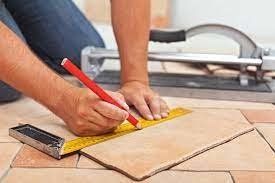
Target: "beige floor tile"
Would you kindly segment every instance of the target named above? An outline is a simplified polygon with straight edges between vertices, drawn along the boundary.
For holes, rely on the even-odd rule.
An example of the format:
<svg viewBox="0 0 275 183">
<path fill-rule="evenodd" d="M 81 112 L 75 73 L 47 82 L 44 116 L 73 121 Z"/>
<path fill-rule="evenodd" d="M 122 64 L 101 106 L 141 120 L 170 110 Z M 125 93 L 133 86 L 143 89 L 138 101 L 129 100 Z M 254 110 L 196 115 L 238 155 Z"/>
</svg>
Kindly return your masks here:
<svg viewBox="0 0 275 183">
<path fill-rule="evenodd" d="M 13 168 L 4 179 L 3 183 L 10 183 L 17 182 L 19 179 L 21 183 L 30 183 L 34 182 L 45 183 L 51 182 L 66 183 L 73 183 L 77 182 L 82 183 L 90 182 L 97 183 L 105 182 L 122 183 L 131 183 L 136 181 L 131 180 L 123 175 L 111 170 L 104 170 L 82 169 L 66 169 L 62 168 L 40 169 Z M 220 183 L 233 183 L 229 173 L 217 172 L 196 172 L 166 171 L 158 174 L 148 179 L 140 182 L 143 183 L 165 183 L 169 182 L 178 183 L 186 182 L 207 183 L 219 182 Z"/>
<path fill-rule="evenodd" d="M 18 123 L 16 119 L 12 117 L 7 116 L 7 115 L 2 112 L 0 112 L 0 143 L 3 142 L 18 142 L 17 140 L 9 136 L 9 128 L 13 127 L 18 125 Z"/>
<path fill-rule="evenodd" d="M 254 123 L 275 123 L 275 110 L 242 110 L 243 115 L 247 118 L 249 122 Z"/>
<path fill-rule="evenodd" d="M 51 113 L 51 114 L 36 118 L 26 118 L 22 121 L 26 121 L 34 126 L 44 130 L 53 134 L 61 137 L 65 139 L 66 140 L 71 140 L 77 138 L 68 128 L 64 121 L 62 119 Z"/>
<path fill-rule="evenodd" d="M 12 183 L 16 182 L 20 179 L 20 183 L 50 183 L 48 182 L 57 183 L 84 183 L 91 182 L 95 183 L 108 182 L 131 183 L 130 179 L 114 171 L 106 170 L 79 169 L 65 168 L 46 168 L 40 169 L 13 168 L 9 172 L 3 181 L 5 183 Z"/>
<path fill-rule="evenodd" d="M 180 170 L 210 171 L 238 170 L 263 171 L 275 171 L 275 155 L 268 145 L 260 135 L 254 130 L 253 132 L 250 132 L 219 146 L 214 148 L 184 162 L 177 166 L 171 169 Z"/>
<path fill-rule="evenodd" d="M 12 161 L 18 152 L 20 148 L 23 145 L 20 143 L 0 143 L 0 181 L 1 179 L 1 178 L 10 167 L 10 165 Z"/>
<path fill-rule="evenodd" d="M 134 179 L 138 179 L 139 180 L 152 175 L 164 169 L 166 169 L 210 148 L 248 131 L 251 131 L 252 126 L 248 124 L 240 112 L 236 110 L 199 109 L 196 109 L 193 113 L 174 119 L 169 122 L 160 124 L 156 126 L 139 131 L 108 141 L 81 150 L 87 157 L 91 157 L 96 159 L 106 166 L 118 170 Z"/>
<path fill-rule="evenodd" d="M 24 97 L 19 100 L 18 101 L 2 105 L 0 105 L 0 112 L 4 112 L 6 115 L 15 117 L 19 118 L 28 117 L 37 117 L 49 114 L 50 113 L 52 113 L 49 110 L 40 104 L 29 98 L 25 97 Z"/>
<path fill-rule="evenodd" d="M 259 172 L 237 171 L 232 171 L 231 174 L 235 182 L 236 183 L 275 183 L 275 172 Z"/>
<path fill-rule="evenodd" d="M 24 145 L 19 152 L 15 158 L 11 165 L 13 167 L 40 168 L 46 168 L 50 167 L 65 168 L 76 167 L 77 162 L 78 158 L 78 154 L 71 155 L 60 160 L 57 160 L 49 156 L 44 153 L 37 150 L 27 145 Z"/>
<path fill-rule="evenodd" d="M 96 169 L 106 169 L 105 167 L 88 158 L 82 155 L 81 155 L 79 160 L 77 164 L 77 168 L 81 168 Z"/>
<path fill-rule="evenodd" d="M 271 109 L 275 110 L 275 105 L 267 103 L 246 102 L 238 101 L 232 101 L 216 100 L 202 99 L 186 98 L 166 97 L 164 97 L 164 98 L 170 106 L 178 106 L 196 108 L 208 108 L 227 109 Z"/>
<path fill-rule="evenodd" d="M 274 150 L 275 148 L 275 124 L 256 124 L 256 127 L 259 131 L 264 137 L 269 144 L 273 147 Z"/>
<path fill-rule="evenodd" d="M 229 173 L 221 172 L 192 172 L 174 171 L 164 171 L 149 178 L 141 182 L 148 183 L 157 183 L 161 182 L 165 183 L 169 182 L 174 183 L 185 183 L 183 182 L 192 183 L 233 183 L 233 182 Z"/>
</svg>

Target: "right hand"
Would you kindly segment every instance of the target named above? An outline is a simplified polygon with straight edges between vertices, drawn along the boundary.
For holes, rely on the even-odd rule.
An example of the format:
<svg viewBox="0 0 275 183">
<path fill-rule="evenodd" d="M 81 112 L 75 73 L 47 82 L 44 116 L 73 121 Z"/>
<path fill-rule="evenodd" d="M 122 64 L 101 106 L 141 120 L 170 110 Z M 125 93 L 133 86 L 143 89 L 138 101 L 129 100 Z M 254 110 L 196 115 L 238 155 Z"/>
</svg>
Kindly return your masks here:
<svg viewBox="0 0 275 183">
<path fill-rule="evenodd" d="M 117 107 L 102 100 L 98 97 L 91 91 L 85 88 L 77 88 L 76 87 L 68 91 L 63 94 L 59 103 L 60 105 L 57 104 L 57 111 L 53 111 L 65 121 L 68 126 L 73 133 L 79 136 L 87 136 L 98 135 L 110 132 L 116 129 L 116 127 L 128 118 L 128 112 Z M 129 110 L 128 106 L 124 100 L 123 96 L 119 93 L 107 91 L 107 93 L 117 101 L 121 105 L 127 110 Z"/>
</svg>

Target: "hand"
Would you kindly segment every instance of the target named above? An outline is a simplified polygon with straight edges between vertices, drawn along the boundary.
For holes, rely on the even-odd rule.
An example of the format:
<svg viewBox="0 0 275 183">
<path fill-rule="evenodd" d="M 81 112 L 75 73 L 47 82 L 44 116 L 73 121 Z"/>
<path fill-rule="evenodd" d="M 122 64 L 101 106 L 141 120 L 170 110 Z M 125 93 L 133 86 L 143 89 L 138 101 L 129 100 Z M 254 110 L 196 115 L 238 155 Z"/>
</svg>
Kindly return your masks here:
<svg viewBox="0 0 275 183">
<path fill-rule="evenodd" d="M 128 112 L 117 107 L 113 105 L 103 101 L 97 97 L 94 93 L 87 89 L 81 88 L 74 88 L 64 94 L 61 100 L 60 105 L 58 105 L 58 110 L 54 112 L 64 120 L 70 129 L 73 133 L 79 136 L 87 136 L 98 135 L 110 132 L 116 129 L 116 127 L 128 118 Z M 123 97 L 120 93 L 108 92 L 111 96 L 127 110 L 129 110 L 128 106 L 125 102 Z"/>
<path fill-rule="evenodd" d="M 125 98 L 126 102 L 130 105 L 134 105 L 135 107 L 140 113 L 143 117 L 149 120 L 151 120 L 156 119 L 156 120 L 167 117 L 168 115 L 169 110 L 167 105 L 165 102 L 158 94 L 151 90 L 149 86 L 140 82 L 136 81 L 131 81 L 131 82 L 124 83 L 122 87 L 119 91 Z"/>
</svg>

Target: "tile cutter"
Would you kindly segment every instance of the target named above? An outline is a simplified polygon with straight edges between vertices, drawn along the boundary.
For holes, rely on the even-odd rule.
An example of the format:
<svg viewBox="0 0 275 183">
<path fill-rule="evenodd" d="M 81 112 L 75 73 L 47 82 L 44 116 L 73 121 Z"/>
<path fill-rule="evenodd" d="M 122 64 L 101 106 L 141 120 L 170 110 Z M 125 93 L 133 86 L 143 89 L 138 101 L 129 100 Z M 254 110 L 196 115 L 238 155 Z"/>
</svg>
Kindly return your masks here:
<svg viewBox="0 0 275 183">
<path fill-rule="evenodd" d="M 184 41 L 198 35 L 207 34 L 215 34 L 224 36 L 238 43 L 239 47 L 239 56 L 230 55 L 214 54 L 187 53 L 181 52 L 148 52 L 148 61 L 169 62 L 189 63 L 212 64 L 237 67 L 241 73 L 236 77 L 201 76 L 197 76 L 184 74 L 160 73 L 150 73 L 151 85 L 162 94 L 167 94 L 167 91 L 173 91 L 173 96 L 190 97 L 203 98 L 240 100 L 249 101 L 266 102 L 273 103 L 275 99 L 273 92 L 275 89 L 275 83 L 271 77 L 267 77 L 263 74 L 267 71 L 275 71 L 275 50 L 271 48 L 263 48 L 257 45 L 251 38 L 241 31 L 229 26 L 218 24 L 203 24 L 184 30 L 151 30 L 150 35 L 150 41 L 168 43 Z M 92 78 L 93 78 L 99 83 L 104 84 L 111 89 L 117 88 L 119 84 L 119 71 L 105 71 L 101 69 L 102 62 L 106 59 L 119 59 L 119 55 L 117 50 L 113 50 L 93 47 L 87 47 L 82 50 L 81 69 Z M 256 70 L 253 76 L 249 75 L 247 71 L 247 66 L 255 66 Z M 229 95 L 223 95 L 224 92 Z"/>
</svg>

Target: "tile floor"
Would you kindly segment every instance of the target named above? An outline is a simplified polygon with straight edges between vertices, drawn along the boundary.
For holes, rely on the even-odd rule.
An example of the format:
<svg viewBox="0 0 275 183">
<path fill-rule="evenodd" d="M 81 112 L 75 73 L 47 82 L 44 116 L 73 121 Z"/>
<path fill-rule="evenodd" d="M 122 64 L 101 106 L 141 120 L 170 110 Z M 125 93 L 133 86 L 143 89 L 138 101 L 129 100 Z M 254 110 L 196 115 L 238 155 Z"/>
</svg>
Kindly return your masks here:
<svg viewBox="0 0 275 183">
<path fill-rule="evenodd" d="M 248 125 L 249 117 L 245 116 L 243 110 L 253 110 L 254 116 L 261 115 L 260 121 L 254 121 L 251 125 L 257 129 L 244 134 L 224 144 L 220 145 L 194 157 L 168 170 L 159 173 L 141 182 L 201 182 L 205 183 L 220 182 L 236 183 L 259 182 L 268 183 L 274 182 L 275 178 L 275 155 L 274 151 L 275 145 L 275 123 L 269 120 L 274 118 L 275 114 L 268 112 L 267 116 L 262 114 L 263 110 L 275 110 L 275 106 L 270 104 L 222 101 L 190 99 L 186 98 L 176 99 L 168 96 L 166 99 L 170 105 L 186 106 L 192 109 L 218 111 L 222 110 L 237 111 L 239 115 L 243 115 L 238 122 L 246 122 Z M 135 182 L 124 175 L 106 168 L 90 159 L 78 154 L 73 155 L 60 160 L 56 160 L 26 145 L 22 144 L 8 136 L 8 128 L 17 125 L 18 121 L 23 123 L 24 119 L 20 119 L 20 115 L 28 114 L 28 110 L 32 111 L 27 117 L 40 124 L 46 121 L 50 124 L 56 118 L 48 118 L 49 112 L 38 104 L 27 98 L 21 100 L 12 104 L 0 105 L 0 130 L 0 182 L 82 182 L 86 182 L 90 181 L 95 182 Z M 223 117 L 227 120 L 229 115 Z M 47 124 L 43 127 L 47 128 Z M 25 104 L 25 107 L 20 106 Z"/>
</svg>

